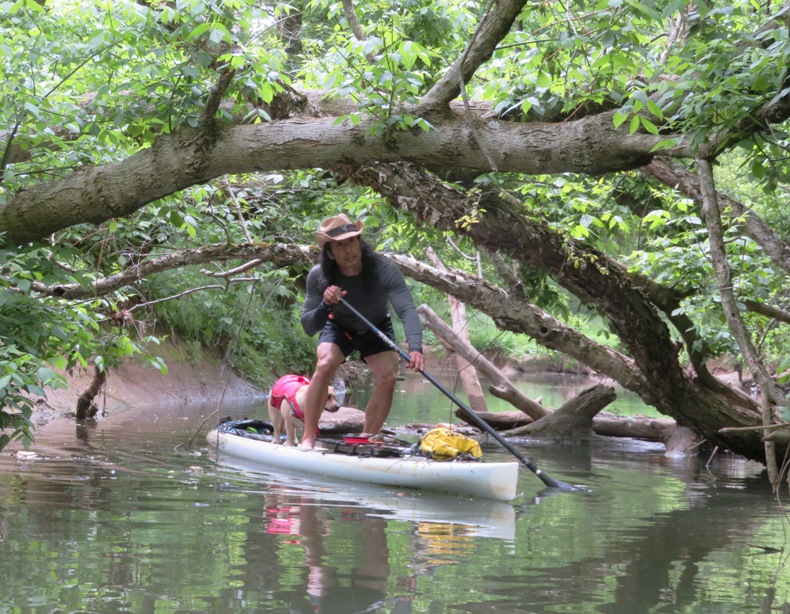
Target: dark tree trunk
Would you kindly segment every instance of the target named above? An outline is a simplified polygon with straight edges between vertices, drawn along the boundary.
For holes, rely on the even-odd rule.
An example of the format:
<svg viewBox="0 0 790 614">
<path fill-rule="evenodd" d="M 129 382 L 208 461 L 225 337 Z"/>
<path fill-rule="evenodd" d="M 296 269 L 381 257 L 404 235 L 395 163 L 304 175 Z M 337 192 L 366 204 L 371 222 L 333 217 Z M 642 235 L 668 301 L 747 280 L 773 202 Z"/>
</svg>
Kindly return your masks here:
<svg viewBox="0 0 790 614">
<path fill-rule="evenodd" d="M 107 380 L 107 372 L 94 367 L 94 375 L 90 385 L 78 398 L 76 406 L 76 412 L 75 416 L 77 420 L 85 420 L 95 417 L 99 410 L 98 405 L 94 402 L 96 398 L 100 393 Z"/>
<path fill-rule="evenodd" d="M 425 171 L 406 164 L 382 164 L 372 168 L 343 169 L 354 181 L 371 187 L 389 199 L 392 205 L 413 214 L 418 223 L 453 232 L 457 230 L 457 220 L 465 216 L 477 215 L 477 223 L 469 225 L 469 236 L 481 247 L 498 252 L 551 275 L 560 285 L 606 317 L 627 353 L 623 355 L 601 347 L 558 324 L 537 323 L 541 317 L 536 307 L 512 295 L 504 296 L 485 282 L 468 277 L 459 285 L 460 273 L 455 272 L 442 283 L 441 274 L 399 259 L 406 274 L 449 292 L 489 314 L 501 328 L 529 334 L 544 346 L 562 350 L 635 392 L 648 404 L 676 420 L 679 426 L 687 426 L 709 442 L 760 462 L 766 463 L 762 434 L 759 430 L 720 431 L 727 427 L 758 427 L 761 423 L 759 408 L 750 399 L 742 397 L 720 382 L 682 366 L 679 355 L 685 348 L 674 341 L 671 332 L 657 307 L 631 274 L 598 251 L 559 234 L 540 221 L 514 211 L 516 204 L 502 202 L 497 194 L 467 202 L 466 194 L 459 189 L 436 181 Z M 777 446 L 777 454 L 782 457 L 787 446 Z M 563 337 L 577 335 L 571 344 Z M 484 215 L 474 214 L 479 209 L 486 209 Z"/>
</svg>

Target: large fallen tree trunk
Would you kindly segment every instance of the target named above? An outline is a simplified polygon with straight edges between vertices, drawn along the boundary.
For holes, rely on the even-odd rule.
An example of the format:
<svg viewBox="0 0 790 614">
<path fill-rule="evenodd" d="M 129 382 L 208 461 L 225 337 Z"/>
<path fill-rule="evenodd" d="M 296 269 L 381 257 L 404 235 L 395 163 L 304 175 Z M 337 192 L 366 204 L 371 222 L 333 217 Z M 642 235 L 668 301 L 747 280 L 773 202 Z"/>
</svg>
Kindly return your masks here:
<svg viewBox="0 0 790 614">
<path fill-rule="evenodd" d="M 677 428 L 676 422 L 669 418 L 657 418 L 645 416 L 619 416 L 602 411 L 592 419 L 592 430 L 596 435 L 621 438 L 629 438 L 659 442 L 667 442 Z M 519 428 L 534 423 L 533 419 L 518 411 L 505 411 L 501 412 L 482 412 L 478 414 L 481 418 L 498 431 L 505 431 L 511 434 L 517 432 Z"/>
<path fill-rule="evenodd" d="M 585 441 L 594 433 L 598 435 L 635 438 L 663 442 L 673 453 L 677 452 L 672 442 L 677 426 L 673 419 L 659 420 L 648 418 L 619 418 L 612 415 L 602 416 L 597 415 L 607 405 L 615 400 L 614 390 L 608 387 L 596 387 L 585 390 L 554 412 L 527 397 L 492 363 L 473 347 L 457 337 L 453 332 L 425 303 L 417 309 L 424 322 L 444 345 L 465 356 L 473 366 L 478 367 L 492 380 L 499 384 L 489 386 L 489 391 L 495 396 L 509 402 L 523 412 L 477 412 L 493 428 L 514 436 L 522 434 L 549 436 L 556 440 L 567 441 Z M 456 412 L 457 416 L 470 424 L 462 412 Z"/>
<path fill-rule="evenodd" d="M 517 260 L 521 265 L 550 275 L 559 285 L 605 317 L 612 332 L 619 338 L 621 352 L 606 348 L 547 316 L 524 298 L 498 290 L 490 284 L 454 270 L 452 276 L 428 270 L 426 265 L 401 257 L 396 258 L 406 274 L 455 295 L 491 316 L 500 328 L 529 334 L 544 346 L 562 351 L 640 395 L 644 402 L 705 438 L 710 443 L 763 463 L 767 462 L 762 434 L 749 430 L 721 430 L 728 427 L 754 427 L 762 424 L 760 412 L 754 401 L 743 397 L 707 373 L 704 362 L 697 360 L 688 369 L 678 357 L 684 346 L 678 343 L 678 335 L 688 344 L 685 327 L 669 330 L 675 314 L 665 312 L 638 274 L 634 274 L 589 245 L 568 238 L 552 229 L 548 223 L 520 213 L 522 204 L 508 201 L 506 192 L 494 191 L 473 197 L 458 187 L 436 181 L 429 173 L 408 164 L 380 164 L 373 168 L 344 168 L 345 174 L 357 183 L 369 186 L 387 198 L 393 206 L 410 212 L 419 223 L 429 224 L 432 228 L 456 232 L 459 218 L 472 217 L 477 222 L 468 226 L 466 234 L 480 246 Z M 776 456 L 783 459 L 787 446 L 776 446 Z M 692 344 L 685 347 L 686 352 L 693 352 Z"/>
<path fill-rule="evenodd" d="M 561 443 L 588 443 L 596 432 L 593 426 L 596 415 L 616 398 L 614 389 L 608 386 L 596 385 L 583 391 L 551 414 L 529 424 L 508 430 L 502 433 L 506 436 L 528 435 L 549 438 Z M 680 456 L 689 454 L 699 443 L 699 438 L 689 429 L 667 423 L 663 425 L 652 424 L 652 438 L 663 442 L 667 450 L 667 455 Z M 456 415 L 469 424 L 473 423 L 467 419 L 465 412 L 459 410 Z M 487 414 L 486 419 L 502 422 L 499 418 L 492 419 L 492 414 Z M 634 437 L 636 431 L 632 430 L 625 436 Z"/>
<path fill-rule="evenodd" d="M 592 429 L 595 435 L 602 436 L 629 438 L 664 443 L 668 455 L 686 455 L 693 451 L 698 441 L 688 429 L 678 428 L 673 420 L 644 417 L 618 417 L 611 414 L 602 413 L 595 416 L 592 421 Z M 363 432 L 364 412 L 354 407 L 341 407 L 337 413 L 322 414 L 319 425 L 321 432 L 325 435 L 337 435 Z M 479 416 L 494 428 L 508 436 L 520 431 L 516 428 L 535 422 L 520 411 L 509 412 L 479 412 Z M 421 434 L 436 426 L 431 424 L 418 424 L 414 423 L 395 428 L 389 427 L 383 430 L 389 433 L 396 434 L 400 431 L 410 434 Z M 467 425 L 453 428 L 466 435 L 473 437 L 480 432 L 478 425 Z"/>
<path fill-rule="evenodd" d="M 471 364 L 480 368 L 491 379 L 498 382 L 499 386 L 489 385 L 489 391 L 495 396 L 507 401 L 524 412 L 523 416 L 509 412 L 485 413 L 480 416 L 498 430 L 506 431 L 506 435 L 517 435 L 524 434 L 550 436 L 556 441 L 587 441 L 592 434 L 660 441 L 665 445 L 668 456 L 689 455 L 701 440 L 691 429 L 680 427 L 671 419 L 660 421 L 648 418 L 617 418 L 611 415 L 605 416 L 597 415 L 604 407 L 613 401 L 608 392 L 590 392 L 596 389 L 586 390 L 554 412 L 527 397 L 487 359 L 469 344 L 458 338 L 448 326 L 426 305 L 422 305 L 417 309 L 423 321 L 445 346 L 467 357 Z M 455 414 L 467 422 L 462 411 Z"/>
</svg>

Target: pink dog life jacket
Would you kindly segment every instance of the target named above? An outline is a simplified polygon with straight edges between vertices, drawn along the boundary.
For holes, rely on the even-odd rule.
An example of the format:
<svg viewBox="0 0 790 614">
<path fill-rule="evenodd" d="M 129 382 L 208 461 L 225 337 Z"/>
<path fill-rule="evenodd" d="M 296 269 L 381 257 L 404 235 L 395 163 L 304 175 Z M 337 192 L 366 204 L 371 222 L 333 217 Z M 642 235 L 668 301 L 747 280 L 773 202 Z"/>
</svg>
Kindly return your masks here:
<svg viewBox="0 0 790 614">
<path fill-rule="evenodd" d="M 296 397 L 297 391 L 302 387 L 310 383 L 310 379 L 306 377 L 298 375 L 286 375 L 277 380 L 272 389 L 270 394 L 272 406 L 281 411 L 282 402 L 287 399 L 293 410 L 293 414 L 304 423 L 304 414 L 297 404 Z"/>
</svg>

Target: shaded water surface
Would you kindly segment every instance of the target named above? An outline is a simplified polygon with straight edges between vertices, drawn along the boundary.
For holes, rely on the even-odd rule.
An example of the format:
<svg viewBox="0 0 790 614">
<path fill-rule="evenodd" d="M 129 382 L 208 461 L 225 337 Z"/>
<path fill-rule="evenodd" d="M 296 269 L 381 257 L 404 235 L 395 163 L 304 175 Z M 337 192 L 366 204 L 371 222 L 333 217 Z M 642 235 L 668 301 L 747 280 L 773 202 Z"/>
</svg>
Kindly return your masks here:
<svg viewBox="0 0 790 614">
<path fill-rule="evenodd" d="M 292 475 L 271 475 L 217 462 L 202 435 L 187 445 L 213 408 L 188 407 L 117 413 L 88 428 L 58 421 L 39 427 L 34 457 L 0 452 L 0 612 L 141 612 L 504 613 L 790 612 L 790 572 L 787 565 L 786 520 L 759 467 L 725 455 L 684 460 L 666 460 L 661 446 L 626 440 L 601 440 L 583 448 L 520 442 L 522 451 L 553 478 L 587 487 L 587 492 L 550 493 L 526 467 L 521 468 L 518 499 L 511 504 L 419 492 L 318 481 Z M 447 410 L 431 388 L 411 379 L 404 383 L 392 421 L 444 420 Z M 223 408 L 222 415 L 263 417 L 264 407 Z M 490 460 L 510 459 L 489 442 L 483 447 Z"/>
</svg>

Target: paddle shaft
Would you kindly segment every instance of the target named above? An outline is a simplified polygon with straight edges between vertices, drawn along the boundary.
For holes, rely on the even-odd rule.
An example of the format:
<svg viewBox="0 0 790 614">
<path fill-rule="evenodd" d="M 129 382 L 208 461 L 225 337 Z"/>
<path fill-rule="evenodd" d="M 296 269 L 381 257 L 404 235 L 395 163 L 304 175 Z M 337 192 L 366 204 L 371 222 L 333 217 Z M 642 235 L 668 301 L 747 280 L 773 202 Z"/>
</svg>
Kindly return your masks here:
<svg viewBox="0 0 790 614">
<path fill-rule="evenodd" d="M 462 410 L 470 420 L 476 424 L 480 429 L 485 431 L 489 434 L 547 485 L 554 488 L 575 489 L 574 487 L 553 479 L 547 475 L 514 447 L 476 413 L 425 370 L 419 370 L 421 374 Z M 411 356 L 374 325 L 357 310 L 348 303 L 344 298 L 339 301 L 363 322 L 380 338 L 406 361 L 411 363 Z"/>
</svg>

